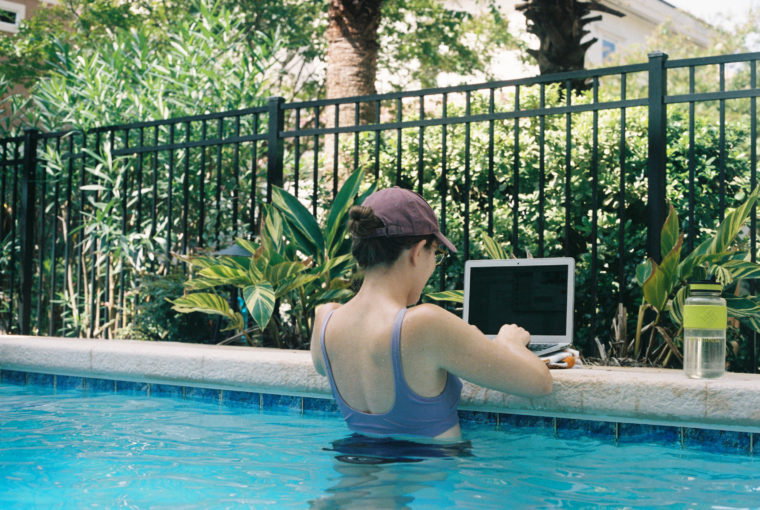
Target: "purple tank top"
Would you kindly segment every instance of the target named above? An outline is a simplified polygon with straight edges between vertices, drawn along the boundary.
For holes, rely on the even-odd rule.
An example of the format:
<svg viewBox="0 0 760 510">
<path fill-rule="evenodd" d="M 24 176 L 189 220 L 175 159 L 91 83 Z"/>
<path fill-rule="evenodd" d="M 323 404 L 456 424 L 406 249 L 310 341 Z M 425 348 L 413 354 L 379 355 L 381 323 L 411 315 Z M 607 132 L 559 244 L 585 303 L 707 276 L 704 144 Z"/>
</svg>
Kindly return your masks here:
<svg viewBox="0 0 760 510">
<path fill-rule="evenodd" d="M 342 398 L 336 386 L 325 345 L 325 330 L 334 310 L 328 313 L 321 330 L 320 343 L 328 377 L 334 397 L 350 429 L 356 432 L 380 435 L 410 435 L 434 437 L 448 430 L 459 423 L 457 409 L 461 394 L 462 384 L 458 377 L 448 373 L 446 384 L 441 394 L 435 397 L 424 397 L 417 394 L 408 386 L 403 375 L 401 362 L 400 341 L 401 326 L 406 312 L 405 308 L 399 311 L 394 321 L 391 337 L 391 355 L 395 393 L 394 405 L 389 412 L 381 414 L 366 413 L 351 408 Z"/>
</svg>

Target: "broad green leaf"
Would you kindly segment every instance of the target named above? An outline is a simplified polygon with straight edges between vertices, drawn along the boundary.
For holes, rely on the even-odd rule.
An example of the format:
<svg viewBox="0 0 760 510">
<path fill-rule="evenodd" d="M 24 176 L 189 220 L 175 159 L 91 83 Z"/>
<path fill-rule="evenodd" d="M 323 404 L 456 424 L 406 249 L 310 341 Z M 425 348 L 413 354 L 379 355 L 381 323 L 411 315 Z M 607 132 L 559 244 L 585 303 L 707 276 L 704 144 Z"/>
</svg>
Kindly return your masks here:
<svg viewBox="0 0 760 510">
<path fill-rule="evenodd" d="M 724 287 L 730 285 L 734 280 L 732 273 L 728 269 L 721 265 L 712 265 L 710 268 L 710 273 L 715 279 L 719 283 Z"/>
<path fill-rule="evenodd" d="M 243 297 L 247 308 L 251 316 L 262 331 L 264 331 L 271 318 L 274 309 L 275 299 L 275 294 L 272 285 L 268 282 L 261 282 L 257 284 L 243 288 Z"/>
<path fill-rule="evenodd" d="M 661 232 L 661 255 L 664 260 L 667 254 L 671 251 L 677 242 L 679 237 L 679 223 L 678 216 L 672 204 L 669 205 L 669 213 L 663 225 Z"/>
<path fill-rule="evenodd" d="M 264 272 L 264 273 L 268 281 L 278 284 L 291 278 L 301 272 L 309 268 L 302 262 L 298 261 L 290 261 L 288 262 L 282 262 L 274 265 L 270 264 Z"/>
<path fill-rule="evenodd" d="M 282 218 L 275 208 L 268 204 L 262 204 L 265 212 L 263 228 L 260 235 L 262 244 L 265 250 L 270 253 L 282 253 L 284 239 L 283 234 L 283 225 Z"/>
<path fill-rule="evenodd" d="M 344 302 L 351 298 L 354 294 L 351 290 L 347 289 L 334 289 L 325 292 L 319 296 L 319 297 L 315 303 L 337 302 Z"/>
<path fill-rule="evenodd" d="M 635 273 L 637 282 L 641 285 L 648 279 L 651 274 L 653 270 L 653 259 L 649 259 L 644 262 L 638 265 Z"/>
<path fill-rule="evenodd" d="M 665 286 L 666 294 L 670 295 L 673 287 L 678 280 L 678 266 L 680 259 L 680 255 L 683 244 L 684 237 L 683 235 L 679 235 L 678 239 L 663 259 L 659 267 L 665 277 Z"/>
<path fill-rule="evenodd" d="M 272 203 L 283 215 L 285 219 L 292 227 L 303 235 L 305 241 L 311 249 L 307 252 L 309 255 L 318 254 L 324 254 L 325 242 L 318 224 L 314 217 L 298 200 L 298 199 L 281 188 L 275 186 L 272 190 Z"/>
<path fill-rule="evenodd" d="M 464 298 L 464 294 L 463 290 L 447 290 L 449 291 L 444 291 L 425 294 L 425 297 L 437 301 L 446 301 L 458 303 L 463 303 Z"/>
<path fill-rule="evenodd" d="M 301 274 L 290 280 L 291 281 L 281 282 L 280 286 L 275 289 L 275 294 L 278 298 L 294 290 L 304 287 L 319 278 L 318 275 L 310 274 Z"/>
<path fill-rule="evenodd" d="M 182 313 L 200 312 L 209 314 L 220 315 L 231 320 L 230 329 L 244 329 L 244 322 L 241 314 L 232 310 L 226 300 L 215 294 L 198 292 L 186 295 L 169 302 L 174 305 L 173 310 Z"/>
<path fill-rule="evenodd" d="M 668 287 L 668 276 L 662 271 L 657 263 L 650 259 L 653 267 L 652 272 L 642 286 L 642 290 L 646 301 L 648 303 L 660 313 L 664 308 L 667 301 L 669 288 Z"/>
<path fill-rule="evenodd" d="M 207 267 L 199 271 L 199 277 L 212 281 L 218 282 L 218 285 L 225 285 L 242 286 L 250 283 L 250 277 L 246 271 L 241 269 L 226 266 L 224 265 L 218 264 L 214 266 Z"/>
<path fill-rule="evenodd" d="M 291 242 L 286 245 L 286 252 L 292 250 L 294 254 L 295 248 L 310 257 L 320 259 L 323 253 L 314 251 L 318 248 L 310 241 L 308 237 L 299 230 L 290 224 L 290 222 L 286 220 L 283 225 L 284 229 L 284 236 L 290 240 Z"/>
<path fill-rule="evenodd" d="M 339 277 L 337 278 L 333 278 L 328 284 L 326 288 L 331 290 L 338 289 L 346 289 L 350 288 L 352 283 L 351 280 Z"/>
<path fill-rule="evenodd" d="M 235 241 L 237 245 L 254 255 L 259 251 L 260 247 L 253 242 L 244 238 L 237 238 Z"/>
<path fill-rule="evenodd" d="M 705 240 L 690 253 L 681 263 L 679 267 L 679 274 L 682 279 L 689 279 L 693 268 L 703 263 L 705 256 L 720 254 L 726 251 L 746 221 L 752 209 L 752 207 L 758 199 L 760 188 L 757 188 L 751 193 L 746 201 L 741 205 L 728 213 L 713 237 Z"/>
<path fill-rule="evenodd" d="M 753 317 L 760 318 L 760 296 L 733 297 L 729 295 L 726 299 L 729 316 L 740 318 Z"/>
<path fill-rule="evenodd" d="M 327 218 L 325 228 L 326 232 L 325 237 L 325 244 L 330 252 L 335 244 L 339 245 L 342 240 L 335 237 L 344 230 L 341 228 L 345 223 L 345 215 L 354 202 L 354 199 L 358 192 L 364 176 L 364 171 L 360 169 L 352 173 L 344 183 L 337 195 L 330 208 Z"/>
<path fill-rule="evenodd" d="M 748 296 L 744 297 L 726 297 L 729 317 L 739 318 L 738 319 L 752 328 L 755 332 L 760 332 L 760 296 Z"/>
<path fill-rule="evenodd" d="M 760 264 L 742 260 L 729 260 L 720 265 L 730 272 L 734 279 L 756 279 L 760 278 Z"/>
<path fill-rule="evenodd" d="M 193 278 L 184 282 L 183 286 L 186 290 L 190 291 L 194 291 L 207 290 L 224 285 L 218 281 L 205 279 L 206 278 Z"/>
<path fill-rule="evenodd" d="M 368 197 L 376 191 L 378 185 L 378 181 L 374 181 L 366 191 L 359 194 L 356 199 L 355 203 L 359 205 L 363 204 L 367 197 Z"/>
<path fill-rule="evenodd" d="M 741 205 L 727 214 L 724 220 L 719 227 L 709 249 L 709 253 L 718 253 L 726 251 L 745 223 L 751 212 L 753 206 L 758 199 L 758 194 L 760 189 L 756 189 L 750 195 L 746 201 Z"/>
<path fill-rule="evenodd" d="M 250 259 L 248 270 L 252 282 L 256 282 L 268 279 L 268 276 L 274 266 L 281 263 L 287 263 L 289 262 L 281 255 L 272 251 L 272 253 L 260 253 L 256 256 Z"/>
<path fill-rule="evenodd" d="M 265 278 L 264 273 L 265 267 L 261 268 L 262 264 L 261 257 L 251 257 L 248 270 L 248 274 L 253 282 L 257 282 Z"/>
<path fill-rule="evenodd" d="M 334 257 L 340 253 L 345 252 L 344 244 L 347 239 L 348 227 L 348 222 L 344 216 L 344 221 L 341 221 L 340 225 L 332 242 L 328 244 L 327 257 L 330 258 Z"/>
<path fill-rule="evenodd" d="M 483 236 L 483 242 L 485 250 L 488 255 L 492 259 L 505 259 L 509 258 L 507 254 L 499 244 L 491 237 L 485 234 Z"/>
<path fill-rule="evenodd" d="M 198 255 L 194 256 L 190 256 L 179 254 L 174 254 L 176 258 L 180 259 L 184 262 L 196 267 L 204 268 L 216 265 L 219 263 L 217 258 L 209 256 L 202 256 Z"/>
<path fill-rule="evenodd" d="M 332 258 L 326 261 L 319 269 L 320 273 L 330 272 L 339 268 L 344 263 L 352 261 L 353 258 L 351 254 L 345 254 L 340 256 Z"/>
<path fill-rule="evenodd" d="M 686 297 L 687 292 L 687 288 L 685 285 L 680 288 L 671 302 L 669 313 L 672 320 L 675 324 L 680 326 L 683 321 L 683 308 Z"/>
</svg>

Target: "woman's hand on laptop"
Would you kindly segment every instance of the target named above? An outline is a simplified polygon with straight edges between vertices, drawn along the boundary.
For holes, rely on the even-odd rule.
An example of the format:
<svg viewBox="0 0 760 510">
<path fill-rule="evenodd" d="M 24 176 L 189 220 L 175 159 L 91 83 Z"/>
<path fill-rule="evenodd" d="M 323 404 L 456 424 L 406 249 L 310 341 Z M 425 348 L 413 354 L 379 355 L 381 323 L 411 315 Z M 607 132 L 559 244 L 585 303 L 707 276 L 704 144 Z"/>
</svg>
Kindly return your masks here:
<svg viewBox="0 0 760 510">
<path fill-rule="evenodd" d="M 494 340 L 498 343 L 505 345 L 512 345 L 516 344 L 522 347 L 527 346 L 530 342 L 530 333 L 523 328 L 514 324 L 503 324 Z"/>
</svg>

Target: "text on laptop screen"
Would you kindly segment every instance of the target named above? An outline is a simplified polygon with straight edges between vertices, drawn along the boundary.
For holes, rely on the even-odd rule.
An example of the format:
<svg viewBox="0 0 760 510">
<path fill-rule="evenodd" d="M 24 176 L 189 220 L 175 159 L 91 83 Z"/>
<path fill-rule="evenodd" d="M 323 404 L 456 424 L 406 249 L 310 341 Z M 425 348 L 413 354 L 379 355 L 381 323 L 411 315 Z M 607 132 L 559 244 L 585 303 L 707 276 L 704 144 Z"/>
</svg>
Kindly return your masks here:
<svg viewBox="0 0 760 510">
<path fill-rule="evenodd" d="M 469 308 L 469 323 L 475 325 L 485 334 L 495 335 L 503 324 L 516 324 L 524 328 L 532 335 L 566 335 L 566 322 L 568 275 L 567 267 L 547 265 L 526 267 L 516 266 L 486 267 L 472 267 L 470 277 Z"/>
</svg>

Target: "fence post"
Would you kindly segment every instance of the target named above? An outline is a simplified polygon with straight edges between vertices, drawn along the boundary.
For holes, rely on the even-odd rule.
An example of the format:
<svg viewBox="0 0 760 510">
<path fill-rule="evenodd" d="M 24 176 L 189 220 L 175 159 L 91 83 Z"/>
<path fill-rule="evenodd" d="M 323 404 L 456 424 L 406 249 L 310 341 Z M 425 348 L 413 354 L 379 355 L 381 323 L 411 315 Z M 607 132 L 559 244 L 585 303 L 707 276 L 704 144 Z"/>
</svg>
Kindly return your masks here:
<svg viewBox="0 0 760 510">
<path fill-rule="evenodd" d="M 283 186 L 283 161 L 284 149 L 283 138 L 279 135 L 284 128 L 284 117 L 282 109 L 282 105 L 285 101 L 283 97 L 275 96 L 269 98 L 268 105 L 268 139 L 267 156 L 267 203 L 271 203 L 272 191 L 272 186 Z"/>
<path fill-rule="evenodd" d="M 37 143 L 39 136 L 39 131 L 31 127 L 24 130 L 24 151 L 22 163 L 21 190 L 19 218 L 21 253 L 20 290 L 19 311 L 19 334 L 28 335 L 31 331 L 31 311 L 32 307 L 31 298 L 33 267 L 35 204 L 36 170 L 37 162 Z"/>
<path fill-rule="evenodd" d="M 666 159 L 667 137 L 666 131 L 667 121 L 665 99 L 667 92 L 667 71 L 665 65 L 668 55 L 662 52 L 653 52 L 648 55 L 649 59 L 648 132 L 648 163 L 647 167 L 648 181 L 647 222 L 647 253 L 657 262 L 661 262 L 660 234 L 666 215 Z"/>
</svg>

